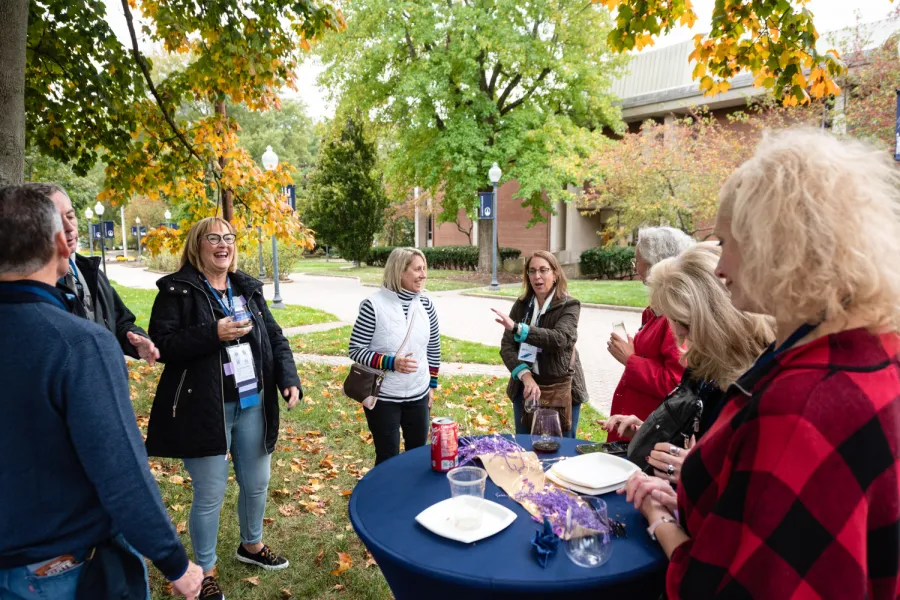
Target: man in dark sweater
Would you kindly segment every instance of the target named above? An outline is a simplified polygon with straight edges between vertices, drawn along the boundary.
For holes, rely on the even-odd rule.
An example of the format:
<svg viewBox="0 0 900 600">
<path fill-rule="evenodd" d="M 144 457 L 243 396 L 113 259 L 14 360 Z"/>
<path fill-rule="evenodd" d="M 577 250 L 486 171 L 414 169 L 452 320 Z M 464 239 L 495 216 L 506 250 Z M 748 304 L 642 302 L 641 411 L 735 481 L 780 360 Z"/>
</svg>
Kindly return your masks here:
<svg viewBox="0 0 900 600">
<path fill-rule="evenodd" d="M 143 359 L 152 365 L 159 357 L 159 352 L 145 331 L 135 324 L 135 316 L 124 303 L 101 269 L 101 259 L 97 257 L 88 257 L 77 254 L 78 244 L 78 219 L 69 196 L 61 186 L 53 183 L 28 183 L 23 187 L 47 196 L 55 205 L 61 217 L 66 241 L 70 254 L 67 271 L 59 280 L 57 284 L 61 291 L 71 295 L 75 300 L 72 304 L 73 313 L 92 321 L 109 330 L 116 338 L 123 352 L 130 357 Z"/>
<path fill-rule="evenodd" d="M 199 592 L 202 573 L 188 558 L 168 517 L 149 467 L 131 404 L 124 358 L 112 334 L 97 325 L 68 313 L 65 296 L 54 285 L 67 272 L 69 251 L 59 215 L 50 198 L 19 185 L 0 189 L 0 323 L 4 324 L 0 341 L 0 527 L 0 598 L 14 600 L 39 597 L 72 600 L 85 557 L 98 545 L 111 539 L 127 550 L 148 557 L 172 583 L 177 592 L 193 599 Z"/>
</svg>

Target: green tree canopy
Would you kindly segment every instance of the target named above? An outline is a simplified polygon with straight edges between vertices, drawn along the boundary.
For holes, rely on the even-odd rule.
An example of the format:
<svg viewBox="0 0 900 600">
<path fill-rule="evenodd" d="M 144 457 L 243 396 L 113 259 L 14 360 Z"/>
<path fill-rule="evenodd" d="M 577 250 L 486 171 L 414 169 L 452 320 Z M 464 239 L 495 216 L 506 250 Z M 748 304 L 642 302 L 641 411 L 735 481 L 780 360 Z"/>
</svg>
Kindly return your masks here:
<svg viewBox="0 0 900 600">
<path fill-rule="evenodd" d="M 590 138 L 606 127 L 620 129 L 620 119 L 608 87 L 624 61 L 610 54 L 605 39 L 611 25 L 608 10 L 579 0 L 480 0 L 473 2 L 419 2 L 388 0 L 361 0 L 347 5 L 347 22 L 352 34 L 324 42 L 318 48 L 326 69 L 321 79 L 345 105 L 369 115 L 384 136 L 385 171 L 390 188 L 399 198 L 415 185 L 441 196 L 442 220 L 453 221 L 460 207 L 474 215 L 477 190 L 488 185 L 487 172 L 494 161 L 502 167 L 504 180 L 519 180 L 518 196 L 539 220 L 575 175 L 567 165 L 571 156 L 588 152 Z"/>
</svg>

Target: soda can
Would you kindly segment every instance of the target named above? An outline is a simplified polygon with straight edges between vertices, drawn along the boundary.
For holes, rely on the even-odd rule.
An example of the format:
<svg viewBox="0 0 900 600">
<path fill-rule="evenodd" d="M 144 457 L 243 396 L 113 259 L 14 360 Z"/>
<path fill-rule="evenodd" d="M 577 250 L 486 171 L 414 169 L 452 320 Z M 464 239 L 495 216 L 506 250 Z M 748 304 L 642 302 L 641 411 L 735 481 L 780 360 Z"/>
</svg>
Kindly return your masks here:
<svg viewBox="0 0 900 600">
<path fill-rule="evenodd" d="M 437 417 L 432 420 L 431 429 L 431 463 L 433 471 L 442 472 L 447 472 L 458 466 L 458 424 L 450 417 Z"/>
</svg>

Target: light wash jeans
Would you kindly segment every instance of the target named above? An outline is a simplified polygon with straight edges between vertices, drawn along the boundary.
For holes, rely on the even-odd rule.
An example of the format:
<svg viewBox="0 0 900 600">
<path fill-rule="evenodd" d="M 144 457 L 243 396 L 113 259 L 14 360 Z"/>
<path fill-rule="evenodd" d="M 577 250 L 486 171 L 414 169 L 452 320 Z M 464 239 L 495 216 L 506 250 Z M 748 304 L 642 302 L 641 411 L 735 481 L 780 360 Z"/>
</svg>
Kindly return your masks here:
<svg viewBox="0 0 900 600">
<path fill-rule="evenodd" d="M 532 433 L 522 425 L 522 418 L 524 410 L 523 405 L 523 397 L 520 391 L 513 400 L 515 434 L 528 434 Z M 576 434 L 580 415 L 581 403 L 573 403 L 572 410 L 572 428 L 568 431 L 563 432 L 563 437 L 570 438 L 576 438 Z"/>
<path fill-rule="evenodd" d="M 22 567 L 7 569 L 0 569 L 0 600 L 74 600 L 78 579 L 82 569 L 82 564 L 59 575 L 40 577 L 33 574 L 35 570 L 50 560 Z M 145 582 L 147 579 L 147 567 L 141 555 L 120 535 L 118 540 L 134 554 L 140 558 L 144 568 Z M 72 552 L 73 556 L 80 561 L 88 550 L 83 548 L 80 552 Z M 150 592 L 148 583 L 146 598 L 150 600 Z"/>
<path fill-rule="evenodd" d="M 239 488 L 238 513 L 241 543 L 252 544 L 262 541 L 262 529 L 270 472 L 270 455 L 266 452 L 264 440 L 265 426 L 262 405 L 263 399 L 260 393 L 260 404 L 241 410 L 239 401 L 225 404 L 225 421 L 226 443 L 230 451 Z M 220 513 L 224 498 L 229 471 L 227 455 L 185 459 L 184 464 L 191 476 L 194 492 L 189 523 L 189 529 L 196 563 L 206 572 L 212 570 L 217 561 L 216 550 Z"/>
</svg>

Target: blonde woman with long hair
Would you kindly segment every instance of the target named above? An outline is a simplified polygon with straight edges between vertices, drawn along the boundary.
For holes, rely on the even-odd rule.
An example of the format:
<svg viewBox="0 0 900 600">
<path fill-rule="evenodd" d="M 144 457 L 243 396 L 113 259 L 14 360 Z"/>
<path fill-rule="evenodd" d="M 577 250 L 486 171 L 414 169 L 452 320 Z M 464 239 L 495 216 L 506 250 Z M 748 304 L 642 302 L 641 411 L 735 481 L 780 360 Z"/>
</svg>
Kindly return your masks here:
<svg viewBox="0 0 900 600">
<path fill-rule="evenodd" d="M 723 282 L 714 272 L 722 250 L 714 243 L 708 242 L 693 246 L 676 257 L 663 260 L 652 268 L 649 275 L 650 304 L 667 319 L 680 346 L 688 347 L 680 360 L 686 369 L 679 386 L 703 402 L 695 437 L 701 437 L 709 428 L 721 408 L 724 390 L 742 375 L 775 337 L 769 318 L 739 311 L 731 303 L 730 296 Z M 684 457 L 684 440 L 662 440 L 657 448 L 645 458 L 657 475 L 675 483 Z M 602 426 L 608 431 L 616 431 L 624 437 L 634 437 L 644 422 L 635 415 L 613 415 Z M 662 405 L 657 411 L 667 410 Z"/>
<path fill-rule="evenodd" d="M 669 560 L 666 595 L 672 600 L 732 597 L 784 600 L 799 598 L 895 600 L 900 586 L 900 295 L 900 176 L 892 155 L 852 140 L 840 140 L 818 129 L 785 131 L 764 139 L 753 156 L 733 173 L 722 188 L 715 233 L 723 249 L 716 273 L 725 281 L 736 309 L 769 315 L 775 319 L 776 340 L 728 390 L 719 417 L 684 460 L 677 496 L 653 489 L 653 477 L 635 476 L 627 483 L 627 498 L 639 507 Z"/>
<path fill-rule="evenodd" d="M 423 252 L 414 248 L 395 248 L 386 261 L 382 289 L 362 302 L 349 342 L 349 355 L 355 362 L 385 371 L 385 376 L 374 404 L 364 406 L 367 422 L 373 437 L 377 465 L 399 453 L 401 430 L 406 451 L 426 444 L 434 391 L 437 387 L 441 356 L 439 323 L 433 302 L 422 294 L 427 278 L 427 262 Z"/>
</svg>

